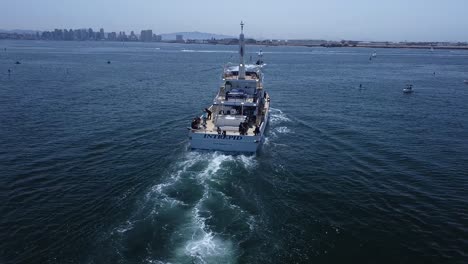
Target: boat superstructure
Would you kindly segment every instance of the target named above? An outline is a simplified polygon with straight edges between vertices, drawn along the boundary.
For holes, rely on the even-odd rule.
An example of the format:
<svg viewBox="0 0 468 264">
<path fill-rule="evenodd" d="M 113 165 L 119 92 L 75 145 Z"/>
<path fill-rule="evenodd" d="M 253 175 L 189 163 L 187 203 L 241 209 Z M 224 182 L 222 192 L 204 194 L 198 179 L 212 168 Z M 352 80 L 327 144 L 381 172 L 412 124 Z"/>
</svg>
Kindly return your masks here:
<svg viewBox="0 0 468 264">
<path fill-rule="evenodd" d="M 239 64 L 225 64 L 222 76 L 223 82 L 214 98 L 211 106 L 205 108 L 205 113 L 199 117 L 195 117 L 192 121 L 189 133 L 190 145 L 191 149 L 201 149 L 240 152 L 256 152 L 259 148 L 264 140 L 264 134 L 268 122 L 270 102 L 270 98 L 263 86 L 263 75 L 262 68 L 263 64 L 244 64 L 245 44 L 243 30 L 244 25 L 241 21 L 241 31 L 239 39 Z"/>
</svg>

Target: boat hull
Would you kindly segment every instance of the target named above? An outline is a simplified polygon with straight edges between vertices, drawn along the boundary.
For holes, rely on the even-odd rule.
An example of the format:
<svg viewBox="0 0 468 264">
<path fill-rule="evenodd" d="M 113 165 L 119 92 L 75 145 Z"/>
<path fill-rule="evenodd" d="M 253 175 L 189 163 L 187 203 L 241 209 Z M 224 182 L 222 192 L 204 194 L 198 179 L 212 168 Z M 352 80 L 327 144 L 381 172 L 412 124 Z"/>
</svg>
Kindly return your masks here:
<svg viewBox="0 0 468 264">
<path fill-rule="evenodd" d="M 190 132 L 190 145 L 192 149 L 216 150 L 230 152 L 244 152 L 253 153 L 257 151 L 263 141 L 263 136 L 245 135 L 222 135 L 205 133 L 194 133 Z"/>
<path fill-rule="evenodd" d="M 210 133 L 201 133 L 197 131 L 191 130 L 189 133 L 190 149 L 212 150 L 228 152 L 254 153 L 258 151 L 262 145 L 265 139 L 265 132 L 268 125 L 269 119 L 269 111 L 267 111 L 265 117 L 265 121 L 260 127 L 260 134 L 256 136 L 254 135 L 222 135 Z"/>
</svg>

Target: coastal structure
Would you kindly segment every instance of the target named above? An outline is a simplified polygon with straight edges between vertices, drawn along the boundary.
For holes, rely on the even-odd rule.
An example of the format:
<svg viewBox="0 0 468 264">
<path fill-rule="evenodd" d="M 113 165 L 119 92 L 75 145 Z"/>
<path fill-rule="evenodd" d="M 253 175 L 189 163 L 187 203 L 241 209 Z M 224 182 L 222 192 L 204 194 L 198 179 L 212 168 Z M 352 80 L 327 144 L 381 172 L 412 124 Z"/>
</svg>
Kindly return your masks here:
<svg viewBox="0 0 468 264">
<path fill-rule="evenodd" d="M 179 34 L 177 34 L 176 37 L 176 42 L 181 43 L 183 43 L 184 42 L 183 35 Z"/>
<path fill-rule="evenodd" d="M 238 152 L 248 152 L 252 153 L 257 151 L 264 140 L 264 134 L 268 122 L 270 102 L 270 98 L 263 86 L 263 77 L 262 68 L 263 64 L 250 64 L 246 65 L 244 61 L 245 47 L 245 41 L 243 31 L 244 24 L 241 21 L 241 32 L 239 38 L 239 62 L 237 65 L 229 64 L 225 66 L 222 77 L 223 83 L 215 97 L 211 106 L 205 108 L 205 113 L 199 117 L 195 117 L 192 121 L 189 133 L 190 147 L 193 149 L 199 149 L 216 150 Z"/>
</svg>

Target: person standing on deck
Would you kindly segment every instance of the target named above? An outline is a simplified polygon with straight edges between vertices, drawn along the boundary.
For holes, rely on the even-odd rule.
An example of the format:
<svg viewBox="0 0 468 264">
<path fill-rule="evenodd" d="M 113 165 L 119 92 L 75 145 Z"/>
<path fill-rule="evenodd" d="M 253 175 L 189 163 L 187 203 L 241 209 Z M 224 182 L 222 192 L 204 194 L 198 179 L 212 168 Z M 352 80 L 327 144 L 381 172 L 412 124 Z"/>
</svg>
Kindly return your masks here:
<svg viewBox="0 0 468 264">
<path fill-rule="evenodd" d="M 257 136 L 260 132 L 259 127 L 257 124 L 254 131 L 254 135 Z"/>
<path fill-rule="evenodd" d="M 202 117 L 203 123 L 202 124 L 205 129 L 206 127 L 207 121 L 206 123 L 207 119 L 207 113 L 203 113 Z"/>
<path fill-rule="evenodd" d="M 239 134 L 242 135 L 244 134 L 244 128 L 242 123 L 239 124 L 239 128 L 238 131 L 239 129 Z"/>
<path fill-rule="evenodd" d="M 213 111 L 211 111 L 207 108 L 206 107 L 204 111 L 207 113 L 207 119 L 211 120 L 212 112 Z"/>
</svg>

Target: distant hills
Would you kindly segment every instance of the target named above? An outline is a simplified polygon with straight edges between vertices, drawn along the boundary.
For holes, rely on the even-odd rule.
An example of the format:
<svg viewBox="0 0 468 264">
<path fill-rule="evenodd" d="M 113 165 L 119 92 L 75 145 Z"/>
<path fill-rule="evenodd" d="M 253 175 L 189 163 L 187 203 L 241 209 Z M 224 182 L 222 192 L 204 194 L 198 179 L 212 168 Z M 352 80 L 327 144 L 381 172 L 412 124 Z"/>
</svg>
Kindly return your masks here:
<svg viewBox="0 0 468 264">
<path fill-rule="evenodd" d="M 194 31 L 192 32 L 179 32 L 173 33 L 159 34 L 161 35 L 163 40 L 176 40 L 176 35 L 183 35 L 183 39 L 186 40 L 188 39 L 201 40 L 214 38 L 217 39 L 236 38 L 235 37 L 226 35 L 209 33 Z"/>
</svg>

